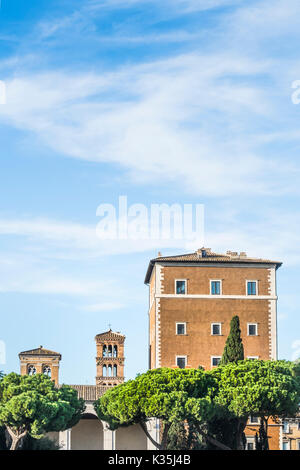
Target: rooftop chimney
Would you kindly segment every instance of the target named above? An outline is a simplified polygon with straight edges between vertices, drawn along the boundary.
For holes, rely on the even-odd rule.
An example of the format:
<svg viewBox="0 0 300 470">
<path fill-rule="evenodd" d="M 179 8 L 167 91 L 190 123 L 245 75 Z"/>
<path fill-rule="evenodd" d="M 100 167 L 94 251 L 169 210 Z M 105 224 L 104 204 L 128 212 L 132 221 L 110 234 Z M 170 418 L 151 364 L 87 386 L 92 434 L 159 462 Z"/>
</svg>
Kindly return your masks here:
<svg viewBox="0 0 300 470">
<path fill-rule="evenodd" d="M 210 254 L 211 252 L 211 248 L 207 248 L 203 247 L 201 248 L 196 251 L 197 255 L 199 258 L 203 258 Z"/>
</svg>

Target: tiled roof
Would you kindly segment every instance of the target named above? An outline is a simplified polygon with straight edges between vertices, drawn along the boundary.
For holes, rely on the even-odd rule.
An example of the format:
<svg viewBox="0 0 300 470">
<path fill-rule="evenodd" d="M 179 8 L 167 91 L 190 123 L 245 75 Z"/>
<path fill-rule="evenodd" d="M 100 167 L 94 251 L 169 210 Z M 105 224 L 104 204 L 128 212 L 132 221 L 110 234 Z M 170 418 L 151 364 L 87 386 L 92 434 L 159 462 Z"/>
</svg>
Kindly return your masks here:
<svg viewBox="0 0 300 470">
<path fill-rule="evenodd" d="M 82 398 L 86 401 L 95 401 L 107 391 L 110 387 L 91 385 L 71 385 L 69 386 L 78 391 L 78 398 Z"/>
<path fill-rule="evenodd" d="M 267 259 L 247 257 L 246 253 L 242 252 L 241 253 L 229 251 L 225 254 L 221 254 L 212 252 L 209 248 L 202 248 L 193 253 L 184 254 L 172 256 L 160 256 L 156 258 L 150 260 L 148 268 L 145 279 L 145 284 L 149 283 L 152 271 L 153 268 L 156 262 L 173 263 L 216 263 L 239 263 L 243 264 L 247 263 L 268 264 L 274 264 L 278 267 L 280 267 L 282 263 L 278 261 L 274 261 Z"/>
<path fill-rule="evenodd" d="M 22 355 L 27 355 L 38 356 L 42 355 L 43 356 L 58 356 L 61 360 L 61 354 L 57 352 L 43 348 L 41 345 L 40 347 L 26 351 L 21 352 L 19 353 L 19 357 Z"/>
<path fill-rule="evenodd" d="M 100 340 L 108 339 L 125 340 L 125 336 L 123 335 L 119 332 L 114 332 L 110 329 L 109 331 L 96 335 L 95 339 L 102 339 Z"/>
</svg>

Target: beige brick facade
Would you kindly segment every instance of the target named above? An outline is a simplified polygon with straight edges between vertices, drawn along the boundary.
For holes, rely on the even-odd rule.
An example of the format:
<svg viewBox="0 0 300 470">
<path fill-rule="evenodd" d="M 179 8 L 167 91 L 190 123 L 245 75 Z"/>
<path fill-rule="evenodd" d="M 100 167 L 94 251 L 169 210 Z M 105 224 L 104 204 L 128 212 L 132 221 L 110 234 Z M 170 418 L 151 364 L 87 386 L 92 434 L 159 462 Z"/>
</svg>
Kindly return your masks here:
<svg viewBox="0 0 300 470">
<path fill-rule="evenodd" d="M 271 261 L 241 258 L 237 259 L 220 255 L 203 259 L 197 263 L 197 259 L 190 262 L 183 257 L 157 258 L 152 261 L 152 269 L 148 270 L 146 281 L 149 286 L 149 339 L 150 351 L 149 358 L 150 368 L 163 367 L 176 367 L 176 356 L 186 357 L 187 367 L 196 367 L 200 365 L 207 369 L 212 368 L 212 357 L 221 357 L 230 328 L 230 321 L 234 315 L 239 315 L 243 343 L 246 357 L 256 357 L 260 359 L 277 359 L 276 290 L 276 270 L 280 263 Z M 211 281 L 220 281 L 220 294 L 214 296 L 211 292 Z M 176 294 L 176 280 L 185 281 L 185 294 Z M 256 287 L 256 295 L 248 295 L 247 286 L 248 281 L 254 282 Z M 185 324 L 185 334 L 177 334 L 176 323 Z M 212 334 L 212 325 L 215 323 L 219 324 L 220 334 L 216 335 Z M 249 335 L 249 324 L 255 325 L 256 335 Z"/>
<path fill-rule="evenodd" d="M 245 253 L 228 252 L 224 255 L 218 255 L 204 248 L 192 254 L 167 257 L 160 256 L 150 261 L 145 281 L 149 286 L 149 368 L 168 367 L 178 367 L 177 360 L 182 357 L 186 362 L 185 367 L 197 368 L 199 366 L 209 369 L 213 367 L 211 360 L 221 358 L 224 349 L 225 342 L 230 330 L 230 322 L 233 316 L 239 315 L 240 325 L 245 357 L 263 359 L 277 359 L 277 311 L 276 270 L 282 264 L 276 261 L 248 258 Z M 268 434 L 270 449 L 280 449 L 280 435 L 281 425 L 270 421 Z M 255 434 L 260 426 L 250 425 L 246 427 L 247 445 L 252 446 Z M 176 281 L 185 281 L 185 294 L 176 293 Z M 213 295 L 211 281 L 219 281 L 219 294 Z M 255 283 L 255 295 L 248 295 L 248 282 Z M 219 334 L 212 334 L 212 324 L 218 324 Z M 249 325 L 255 325 L 256 335 L 250 335 Z M 182 324 L 183 334 L 178 334 L 177 324 Z"/>
<path fill-rule="evenodd" d="M 59 385 L 59 365 L 61 358 L 61 354 L 50 350 L 44 349 L 41 345 L 40 347 L 32 350 L 24 351 L 19 354 L 20 364 L 20 374 L 23 375 L 44 374 L 50 377 L 54 381 L 55 385 Z"/>
</svg>

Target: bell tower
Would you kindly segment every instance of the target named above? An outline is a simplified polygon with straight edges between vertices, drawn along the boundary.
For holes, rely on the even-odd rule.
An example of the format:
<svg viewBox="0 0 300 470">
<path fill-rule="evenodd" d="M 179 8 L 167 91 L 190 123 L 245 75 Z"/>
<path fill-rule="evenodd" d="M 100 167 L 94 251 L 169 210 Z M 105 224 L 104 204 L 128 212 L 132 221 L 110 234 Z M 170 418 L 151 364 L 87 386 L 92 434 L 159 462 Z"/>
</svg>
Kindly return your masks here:
<svg viewBox="0 0 300 470">
<path fill-rule="evenodd" d="M 97 371 L 96 380 L 96 385 L 101 386 L 115 386 L 124 382 L 124 348 L 125 336 L 118 332 L 114 332 L 110 329 L 109 331 L 96 335 L 95 339 L 97 351 L 96 364 Z"/>
<path fill-rule="evenodd" d="M 61 358 L 61 354 L 44 348 L 41 346 L 38 348 L 26 351 L 19 353 L 20 365 L 20 371 L 21 375 L 28 375 L 43 374 L 47 376 L 53 380 L 56 386 L 58 385 L 59 381 L 59 365 Z"/>
</svg>

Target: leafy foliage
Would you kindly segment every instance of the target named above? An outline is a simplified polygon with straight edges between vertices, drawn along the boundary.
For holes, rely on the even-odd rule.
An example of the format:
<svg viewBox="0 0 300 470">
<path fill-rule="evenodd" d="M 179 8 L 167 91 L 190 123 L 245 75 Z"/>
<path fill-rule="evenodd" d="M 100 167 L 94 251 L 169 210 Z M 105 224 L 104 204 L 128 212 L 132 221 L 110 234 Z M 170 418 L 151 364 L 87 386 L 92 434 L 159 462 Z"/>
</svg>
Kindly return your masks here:
<svg viewBox="0 0 300 470">
<path fill-rule="evenodd" d="M 22 376 L 15 373 L 11 373 L 3 378 L 0 382 L 0 424 L 6 427 L 13 441 L 12 448 L 16 448 L 20 439 L 29 433 L 33 437 L 40 437 L 47 432 L 64 430 L 73 426 L 78 422 L 85 407 L 83 400 L 77 398 L 77 392 L 68 386 L 64 385 L 60 388 L 56 388 L 52 380 L 42 374 L 38 374 L 33 376 Z"/>
<path fill-rule="evenodd" d="M 192 423 L 184 422 L 178 422 L 176 421 L 171 424 L 168 434 L 167 449 L 172 450 L 201 450 L 206 449 L 206 444 L 203 443 L 203 441 L 196 428 Z"/>
<path fill-rule="evenodd" d="M 239 418 L 246 418 L 251 415 L 270 417 L 277 417 L 291 415 L 293 416 L 297 411 L 300 398 L 300 386 L 299 378 L 295 373 L 295 368 L 293 363 L 286 361 L 243 360 L 236 363 L 231 363 L 208 372 L 218 379 L 218 393 L 216 397 L 215 402 L 222 406 Z"/>
<path fill-rule="evenodd" d="M 244 350 L 241 335 L 240 325 L 238 316 L 234 316 L 231 321 L 230 326 L 230 332 L 228 336 L 226 341 L 225 346 L 221 360 L 221 365 L 224 365 L 230 362 L 236 362 L 244 359 Z"/>
<path fill-rule="evenodd" d="M 199 421 L 206 420 L 211 411 L 212 403 L 211 399 L 214 391 L 214 378 L 206 374 L 202 369 L 177 369 L 161 368 L 152 370 L 138 376 L 135 380 L 131 380 L 108 391 L 95 403 L 95 409 L 100 419 L 108 422 L 111 429 L 115 429 L 121 426 L 128 426 L 139 422 L 146 433 L 145 424 L 149 418 L 159 418 L 164 424 L 164 429 L 166 436 L 172 423 L 185 421 L 196 408 Z"/>
<path fill-rule="evenodd" d="M 159 448 L 190 448 L 207 443 L 213 448 L 244 449 L 243 434 L 249 416 L 254 415 L 264 418 L 272 417 L 293 416 L 297 411 L 300 398 L 300 370 L 294 363 L 284 361 L 243 360 L 226 364 L 209 371 L 198 369 L 154 369 L 108 391 L 94 405 L 100 419 L 108 422 L 111 429 L 139 423 L 147 434 L 146 423 L 150 418 L 158 418 L 163 424 L 162 444 L 151 441 Z"/>
<path fill-rule="evenodd" d="M 60 446 L 54 441 L 48 437 L 44 437 L 39 439 L 34 438 L 28 434 L 24 440 L 22 444 L 22 450 L 60 450 Z"/>
</svg>

